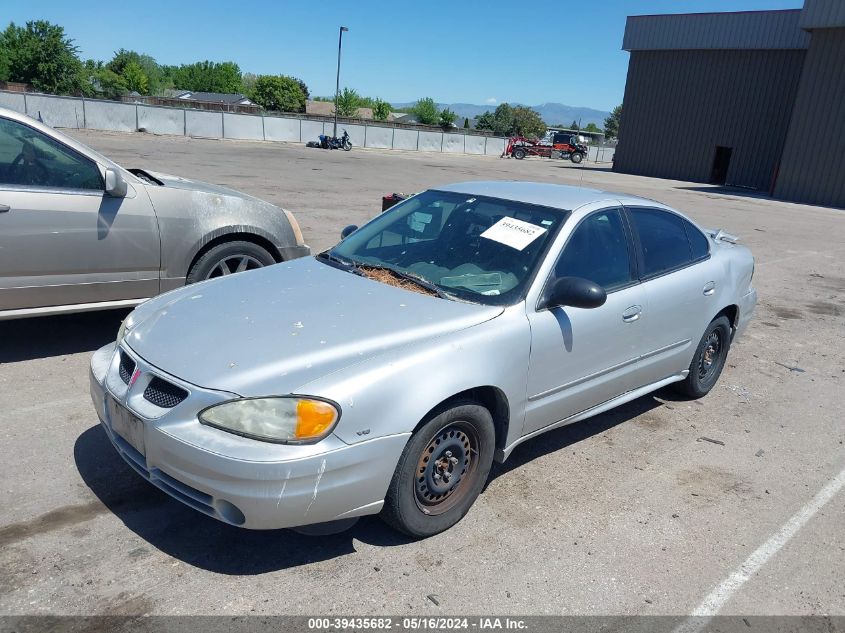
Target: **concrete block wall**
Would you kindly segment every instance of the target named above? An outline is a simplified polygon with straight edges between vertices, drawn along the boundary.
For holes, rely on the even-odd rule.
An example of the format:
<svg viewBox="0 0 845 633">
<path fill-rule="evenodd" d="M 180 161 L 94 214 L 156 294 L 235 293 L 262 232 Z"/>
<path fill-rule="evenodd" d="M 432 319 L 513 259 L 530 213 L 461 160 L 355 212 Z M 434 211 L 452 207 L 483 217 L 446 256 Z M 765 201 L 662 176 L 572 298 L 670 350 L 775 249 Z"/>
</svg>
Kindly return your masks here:
<svg viewBox="0 0 845 633">
<path fill-rule="evenodd" d="M 116 102 L 98 101 L 89 100 L 84 102 L 85 118 L 83 126 L 89 129 L 105 130 L 127 132 L 136 131 L 138 126 L 136 105 Z"/>
<path fill-rule="evenodd" d="M 317 141 L 320 134 L 332 134 L 333 123 L 280 116 L 268 116 L 218 112 L 127 103 L 112 101 L 5 91 L 0 91 L 0 106 L 26 114 L 51 126 L 61 128 L 81 128 L 127 132 L 139 130 L 154 134 L 183 135 L 192 137 L 299 142 Z M 347 130 L 353 146 L 412 151 L 426 151 L 499 156 L 504 149 L 505 139 L 431 130 L 418 130 L 374 124 L 338 124 L 338 133 Z"/>
<path fill-rule="evenodd" d="M 156 134 L 185 135 L 185 110 L 170 108 L 140 105 L 137 106 L 138 118 L 138 128 L 150 133 Z"/>
</svg>

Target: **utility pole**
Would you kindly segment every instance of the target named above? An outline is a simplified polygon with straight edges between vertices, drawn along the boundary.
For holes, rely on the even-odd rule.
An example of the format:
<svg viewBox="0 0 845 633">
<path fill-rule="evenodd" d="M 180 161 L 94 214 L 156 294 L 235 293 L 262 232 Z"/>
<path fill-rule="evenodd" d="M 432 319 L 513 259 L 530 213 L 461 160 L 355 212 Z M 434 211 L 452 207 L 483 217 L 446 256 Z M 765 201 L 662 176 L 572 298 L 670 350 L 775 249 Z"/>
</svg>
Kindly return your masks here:
<svg viewBox="0 0 845 633">
<path fill-rule="evenodd" d="M 334 122 L 333 137 L 337 139 L 338 97 L 339 99 L 339 79 L 340 75 L 341 53 L 343 32 L 348 32 L 348 28 L 344 26 L 341 26 L 339 32 L 338 56 L 337 69 L 337 73 L 334 116 Z"/>
</svg>

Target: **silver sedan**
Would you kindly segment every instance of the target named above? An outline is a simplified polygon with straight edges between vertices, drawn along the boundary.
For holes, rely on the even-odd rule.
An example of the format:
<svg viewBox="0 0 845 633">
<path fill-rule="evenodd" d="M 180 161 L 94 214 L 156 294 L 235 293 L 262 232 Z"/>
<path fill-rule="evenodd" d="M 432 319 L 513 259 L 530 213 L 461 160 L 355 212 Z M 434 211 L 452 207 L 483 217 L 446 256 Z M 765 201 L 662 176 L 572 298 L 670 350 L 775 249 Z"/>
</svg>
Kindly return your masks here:
<svg viewBox="0 0 845 633">
<path fill-rule="evenodd" d="M 693 398 L 706 395 L 717 381 L 732 343 L 747 326 L 756 304 L 751 253 L 723 231 L 705 231 L 676 211 L 654 201 L 586 189 L 535 183 L 471 182 L 418 193 L 360 228 L 348 226 L 339 245 L 317 256 L 174 291 L 140 305 L 125 321 L 115 342 L 94 353 L 90 374 L 91 394 L 102 425 L 120 455 L 148 481 L 197 510 L 233 525 L 263 529 L 342 521 L 378 512 L 392 525 L 416 538 L 437 533 L 460 521 L 480 493 L 494 460 L 504 461 L 519 444 L 542 433 L 595 415 L 669 384 Z"/>
<path fill-rule="evenodd" d="M 271 204 L 227 188 L 139 169 L 126 170 L 80 143 L 24 115 L 0 107 L 0 319 L 131 306 L 157 294 L 190 283 L 285 261 L 311 253 L 292 214 Z"/>
</svg>

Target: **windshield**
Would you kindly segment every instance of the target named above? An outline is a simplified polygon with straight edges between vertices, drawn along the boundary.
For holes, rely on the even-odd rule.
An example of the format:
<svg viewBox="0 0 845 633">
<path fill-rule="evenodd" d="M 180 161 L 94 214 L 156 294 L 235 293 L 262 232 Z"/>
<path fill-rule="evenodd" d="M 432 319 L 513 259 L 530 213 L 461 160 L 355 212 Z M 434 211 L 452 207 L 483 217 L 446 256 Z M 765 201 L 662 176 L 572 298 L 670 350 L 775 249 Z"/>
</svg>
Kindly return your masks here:
<svg viewBox="0 0 845 633">
<path fill-rule="evenodd" d="M 548 245 L 567 216 L 566 211 L 486 197 L 432 190 L 417 195 L 395 206 L 353 233 L 330 251 L 330 255 L 354 265 L 382 267 L 418 278 L 439 290 L 441 295 L 487 304 L 508 305 L 520 300 Z"/>
</svg>

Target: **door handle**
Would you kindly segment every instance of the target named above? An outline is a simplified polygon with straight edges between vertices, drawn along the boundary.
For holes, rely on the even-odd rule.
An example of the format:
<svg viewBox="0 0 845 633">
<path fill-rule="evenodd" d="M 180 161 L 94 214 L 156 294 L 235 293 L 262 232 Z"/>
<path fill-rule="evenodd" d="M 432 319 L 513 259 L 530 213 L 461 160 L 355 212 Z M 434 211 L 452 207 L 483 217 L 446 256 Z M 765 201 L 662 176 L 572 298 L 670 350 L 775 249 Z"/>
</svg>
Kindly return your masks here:
<svg viewBox="0 0 845 633">
<path fill-rule="evenodd" d="M 704 285 L 703 289 L 703 293 L 705 296 L 709 296 L 713 295 L 715 291 L 716 285 L 714 281 L 709 281 Z"/>
<path fill-rule="evenodd" d="M 0 213 L 5 213 L 10 211 L 10 206 L 5 204 L 0 204 Z"/>
<path fill-rule="evenodd" d="M 642 306 L 638 305 L 633 305 L 635 306 L 631 306 L 624 311 L 622 315 L 622 320 L 625 322 L 633 322 L 639 319 L 641 315 L 642 311 Z"/>
</svg>

